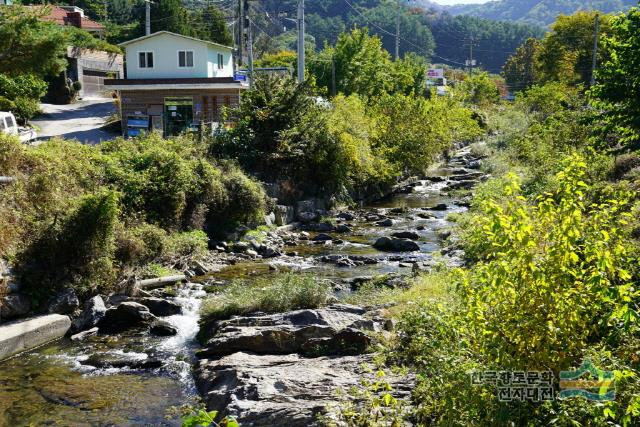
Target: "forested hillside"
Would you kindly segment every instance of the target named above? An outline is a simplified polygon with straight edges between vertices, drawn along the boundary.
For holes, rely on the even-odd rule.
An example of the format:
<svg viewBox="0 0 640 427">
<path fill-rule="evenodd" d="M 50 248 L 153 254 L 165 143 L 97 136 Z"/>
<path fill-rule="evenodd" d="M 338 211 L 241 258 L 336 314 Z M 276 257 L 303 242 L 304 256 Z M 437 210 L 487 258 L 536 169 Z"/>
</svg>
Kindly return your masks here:
<svg viewBox="0 0 640 427">
<path fill-rule="evenodd" d="M 448 9 L 453 14 L 471 15 L 494 20 L 505 20 L 523 22 L 545 26 L 553 23 L 560 14 L 571 14 L 580 10 L 597 10 L 609 13 L 621 12 L 638 3 L 634 0 L 518 0 L 498 0 L 483 4 L 470 4 L 455 6 Z"/>
<path fill-rule="evenodd" d="M 474 57 L 483 68 L 493 72 L 499 72 L 507 57 L 529 37 L 540 37 L 544 33 L 541 28 L 527 24 L 500 22 L 474 17 L 462 16 L 454 16 L 423 4 L 417 7 L 414 2 L 406 2 L 401 15 L 401 55 L 411 51 L 422 56 L 432 56 L 433 62 L 439 62 L 454 66 L 463 65 L 469 54 L 469 39 L 473 36 Z M 371 33 L 382 37 L 384 48 L 393 53 L 395 49 L 395 30 L 396 2 L 384 0 L 323 0 L 309 3 L 307 9 L 307 31 L 312 36 L 317 48 L 321 48 L 325 43 L 334 44 L 340 33 L 355 26 L 368 27 Z M 297 2 L 293 0 L 278 1 L 274 0 L 267 0 L 256 6 L 257 13 L 268 14 L 273 29 L 287 25 L 285 20 L 278 22 L 283 16 L 294 17 Z M 293 42 L 293 23 L 288 23 L 291 33 L 288 39 Z"/>
</svg>

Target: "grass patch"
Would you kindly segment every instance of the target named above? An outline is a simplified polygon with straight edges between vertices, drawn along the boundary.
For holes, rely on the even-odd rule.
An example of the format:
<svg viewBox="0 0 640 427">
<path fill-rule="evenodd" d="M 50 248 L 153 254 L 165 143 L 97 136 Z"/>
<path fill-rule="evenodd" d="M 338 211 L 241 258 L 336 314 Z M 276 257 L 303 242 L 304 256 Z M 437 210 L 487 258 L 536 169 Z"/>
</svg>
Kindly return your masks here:
<svg viewBox="0 0 640 427">
<path fill-rule="evenodd" d="M 380 284 L 385 282 L 381 281 L 375 279 L 363 285 L 355 292 L 346 298 L 345 302 L 357 305 L 373 305 L 390 303 L 394 304 L 388 309 L 390 317 L 397 317 L 408 310 L 428 302 L 445 302 L 454 298 L 454 292 L 451 285 L 452 280 L 450 271 L 440 271 L 421 275 L 409 279 L 409 286 L 405 288 L 390 288 Z"/>
<path fill-rule="evenodd" d="M 234 315 L 243 315 L 255 312 L 276 313 L 299 309 L 305 309 L 316 308 L 326 304 L 328 298 L 331 294 L 331 289 L 328 283 L 318 280 L 312 276 L 298 273 L 283 273 L 279 275 L 259 278 L 250 283 L 243 281 L 234 281 L 220 293 L 212 296 L 203 302 L 201 310 L 202 319 L 206 322 L 210 321 L 226 319 Z"/>
</svg>

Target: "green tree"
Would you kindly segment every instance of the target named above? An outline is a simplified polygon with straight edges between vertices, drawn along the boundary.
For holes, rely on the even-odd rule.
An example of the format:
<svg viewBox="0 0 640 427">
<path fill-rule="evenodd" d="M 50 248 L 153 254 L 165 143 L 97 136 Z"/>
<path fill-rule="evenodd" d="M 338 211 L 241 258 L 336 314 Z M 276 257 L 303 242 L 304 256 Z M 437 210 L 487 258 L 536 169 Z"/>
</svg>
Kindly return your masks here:
<svg viewBox="0 0 640 427">
<path fill-rule="evenodd" d="M 366 28 L 364 29 L 355 29 L 348 33 L 343 33 L 339 37 L 334 50 L 334 55 L 336 75 L 336 83 L 337 91 L 347 95 L 356 93 L 366 98 L 378 97 L 385 92 L 386 79 L 390 64 L 390 54 L 383 49 L 381 39 L 375 36 L 371 36 Z M 330 72 L 326 78 L 330 78 Z"/>
<path fill-rule="evenodd" d="M 276 53 L 263 55 L 260 59 L 255 62 L 255 66 L 259 68 L 278 67 L 286 67 L 292 70 L 296 69 L 297 54 L 293 51 L 283 50 Z"/>
<path fill-rule="evenodd" d="M 503 68 L 502 74 L 510 90 L 517 91 L 526 90 L 538 81 L 538 75 L 536 59 L 540 44 L 538 40 L 530 37 L 525 43 L 516 50 L 515 54 L 508 59 Z"/>
<path fill-rule="evenodd" d="M 634 7 L 625 15 L 615 18 L 612 23 L 612 31 L 610 36 L 604 38 L 603 46 L 610 54 L 609 59 L 601 66 L 596 75 L 598 84 L 593 87 L 591 93 L 597 107 L 602 107 L 604 114 L 603 127 L 605 131 L 613 131 L 621 134 L 623 143 L 632 144 L 636 147 L 640 144 L 640 75 L 638 71 L 638 58 L 640 58 L 640 9 Z"/>
<path fill-rule="evenodd" d="M 229 46 L 233 45 L 233 39 L 227 27 L 224 15 L 218 7 L 210 4 L 198 12 L 196 12 L 194 17 L 195 31 L 195 35 L 201 39 L 210 41 L 224 45 Z"/>
<path fill-rule="evenodd" d="M 48 75 L 56 75 L 66 68 L 66 40 L 65 35 L 61 28 L 51 23 L 43 22 L 39 19 L 46 9 L 30 9 L 17 5 L 0 8 L 0 73 L 14 76 L 27 73 L 42 77 Z"/>
<path fill-rule="evenodd" d="M 541 77 L 544 81 L 558 81 L 573 84 L 587 84 L 591 81 L 595 23 L 596 12 L 586 12 L 582 11 L 570 16 L 561 15 L 551 27 L 551 31 L 542 40 L 538 54 L 538 64 Z M 611 17 L 607 15 L 600 15 L 600 33 L 602 37 L 609 33 Z M 606 50 L 599 50 L 599 62 L 603 61 Z"/>
<path fill-rule="evenodd" d="M 179 34 L 190 36 L 194 35 L 194 29 L 190 24 L 189 15 L 187 11 L 183 6 L 181 0 L 159 0 L 157 5 L 152 5 L 151 10 L 151 27 L 152 32 L 163 31 L 168 31 Z M 144 20 L 141 28 L 144 29 Z"/>
<path fill-rule="evenodd" d="M 481 106 L 485 106 L 499 101 L 500 97 L 500 93 L 495 80 L 486 72 L 481 72 L 468 77 L 460 86 L 460 92 L 464 100 Z"/>
</svg>

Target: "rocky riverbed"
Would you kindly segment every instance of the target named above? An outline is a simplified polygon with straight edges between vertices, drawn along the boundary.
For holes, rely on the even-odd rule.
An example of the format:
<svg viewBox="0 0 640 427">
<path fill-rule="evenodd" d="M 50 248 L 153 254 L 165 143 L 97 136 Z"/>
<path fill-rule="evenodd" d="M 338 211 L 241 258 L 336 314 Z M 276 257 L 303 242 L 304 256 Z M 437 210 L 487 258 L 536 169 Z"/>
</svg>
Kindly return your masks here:
<svg viewBox="0 0 640 427">
<path fill-rule="evenodd" d="M 172 406 L 191 402 L 200 395 L 208 407 L 237 417 L 242 425 L 265 426 L 281 425 L 300 426 L 314 425 L 317 416 L 336 400 L 336 390 L 357 385 L 372 360 L 366 350 L 381 337 L 393 333 L 393 322 L 386 319 L 380 307 L 358 307 L 340 303 L 341 298 L 375 276 L 388 273 L 390 283 L 402 283 L 402 276 L 428 270 L 437 264 L 457 265 L 462 262 L 459 249 L 448 239 L 448 214 L 466 211 L 468 203 L 464 192 L 486 177 L 479 169 L 479 162 L 466 147 L 430 175 L 401 184 L 393 196 L 356 210 L 329 212 L 307 211 L 297 229 L 283 229 L 239 242 L 215 242 L 208 258 L 184 266 L 188 281 L 175 287 L 143 291 L 133 295 L 96 296 L 80 307 L 71 295 L 61 295 L 56 302 L 64 312 L 74 313 L 72 337 L 0 364 L 0 425 L 179 425 L 178 419 L 165 411 Z M 330 281 L 335 291 L 334 303 L 324 308 L 273 314 L 256 313 L 207 324 L 199 335 L 205 338 L 203 346 L 197 343 L 199 305 L 208 292 L 214 292 L 236 278 L 248 280 L 286 270 L 308 271 L 320 279 Z M 410 376 L 389 378 L 399 395 L 408 395 L 414 381 Z M 3 297 L 12 300 L 2 317 L 17 316 L 21 308 L 19 292 Z"/>
</svg>

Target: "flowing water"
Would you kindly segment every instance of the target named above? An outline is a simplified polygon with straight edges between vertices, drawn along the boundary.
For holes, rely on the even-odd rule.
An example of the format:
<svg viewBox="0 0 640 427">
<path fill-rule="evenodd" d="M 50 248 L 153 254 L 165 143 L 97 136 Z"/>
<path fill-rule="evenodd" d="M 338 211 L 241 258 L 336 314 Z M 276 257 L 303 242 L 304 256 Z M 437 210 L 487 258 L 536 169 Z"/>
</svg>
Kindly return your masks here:
<svg viewBox="0 0 640 427">
<path fill-rule="evenodd" d="M 198 311 L 204 292 L 201 285 L 187 284 L 178 289 L 175 299 L 183 308 L 183 314 L 165 318 L 178 329 L 178 335 L 169 338 L 154 337 L 143 331 L 131 332 L 114 336 L 96 336 L 78 343 L 66 339 L 0 363 L 0 426 L 180 426 L 179 419 L 167 409 L 194 401 L 197 394 L 191 372 L 196 345 L 195 337 L 198 329 Z M 448 182 L 421 181 L 410 194 L 399 194 L 363 209 L 372 212 L 401 207 L 406 209 L 391 227 L 380 227 L 371 222 L 350 223 L 353 232 L 340 236 L 342 244 L 307 244 L 284 249 L 297 252 L 297 256 L 284 256 L 276 259 L 241 263 L 228 267 L 213 275 L 215 279 L 251 278 L 258 275 L 273 274 L 273 268 L 303 270 L 335 281 L 387 273 L 410 274 L 412 261 L 427 264 L 438 262 L 455 263 L 457 259 L 440 256 L 438 231 L 449 226 L 447 214 L 465 211 L 464 207 L 454 205 L 454 199 L 441 192 Z M 404 229 L 420 232 L 420 251 L 405 254 L 380 252 L 371 245 L 378 238 Z M 329 255 L 362 256 L 374 259 L 377 263 L 346 268 L 321 261 L 320 257 Z M 160 368 L 96 368 L 96 359 L 108 365 L 113 361 L 127 361 L 129 366 L 159 361 Z M 452 163 L 436 172 L 446 178 L 452 174 L 452 167 L 461 165 Z M 444 202 L 449 208 L 438 212 L 427 209 Z M 423 211 L 434 215 L 426 220 L 417 215 Z"/>
</svg>

